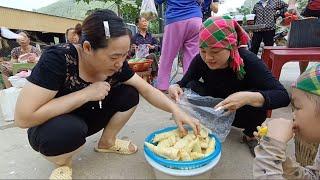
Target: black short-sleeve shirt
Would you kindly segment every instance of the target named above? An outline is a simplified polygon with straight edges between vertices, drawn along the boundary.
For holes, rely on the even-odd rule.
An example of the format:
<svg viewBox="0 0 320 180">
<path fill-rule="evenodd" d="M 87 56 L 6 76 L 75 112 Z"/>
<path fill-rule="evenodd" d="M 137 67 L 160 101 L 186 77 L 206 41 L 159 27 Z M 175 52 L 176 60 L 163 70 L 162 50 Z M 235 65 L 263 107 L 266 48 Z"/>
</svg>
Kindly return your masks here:
<svg viewBox="0 0 320 180">
<path fill-rule="evenodd" d="M 92 83 L 88 82 L 81 79 L 79 75 L 79 60 L 77 51 L 75 47 L 71 44 L 61 44 L 59 45 L 53 46 L 44 51 L 40 58 L 39 62 L 37 64 L 34 68 L 31 74 L 27 79 L 32 83 L 44 88 L 51 90 L 58 91 L 56 97 L 58 97 L 78 91 L 86 87 Z M 127 62 L 125 61 L 121 70 L 105 80 L 113 86 L 126 81 L 130 79 L 134 74 L 134 73 L 130 68 Z"/>
</svg>

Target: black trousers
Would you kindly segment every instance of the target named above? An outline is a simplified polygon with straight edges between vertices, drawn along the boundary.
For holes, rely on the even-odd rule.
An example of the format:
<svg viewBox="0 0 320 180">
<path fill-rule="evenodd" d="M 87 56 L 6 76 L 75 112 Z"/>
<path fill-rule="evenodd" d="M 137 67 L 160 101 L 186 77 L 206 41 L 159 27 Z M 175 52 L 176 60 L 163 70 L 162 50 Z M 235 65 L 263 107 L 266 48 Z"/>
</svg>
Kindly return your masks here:
<svg viewBox="0 0 320 180">
<path fill-rule="evenodd" d="M 239 128 L 244 128 L 244 129 L 243 133 L 250 137 L 254 137 L 253 132 L 256 131 L 256 127 L 261 125 L 266 119 L 267 115 L 267 111 L 260 108 L 256 108 L 251 106 L 243 106 L 236 111 L 235 119 L 232 125 Z M 195 92 L 202 96 L 210 96 L 214 97 L 211 92 L 207 92 L 205 85 L 201 82 L 197 81 L 192 81 L 187 84 L 186 88 L 189 88 Z"/>
<path fill-rule="evenodd" d="M 116 112 L 124 112 L 139 104 L 139 95 L 137 90 L 131 86 L 121 85 L 110 90 L 109 94 L 103 102 L 102 109 L 99 108 L 99 102 L 90 102 L 70 113 L 61 115 L 53 118 L 38 126 L 34 127 L 28 129 L 28 136 L 29 142 L 33 149 L 46 156 L 55 156 L 74 151 L 83 145 L 86 141 L 86 137 L 96 133 L 105 128 L 109 121 Z"/>
<path fill-rule="evenodd" d="M 252 43 L 251 52 L 258 54 L 259 49 L 262 41 L 264 42 L 265 46 L 273 46 L 274 42 L 275 30 L 271 30 L 269 31 L 254 32 L 253 34 Z"/>
</svg>

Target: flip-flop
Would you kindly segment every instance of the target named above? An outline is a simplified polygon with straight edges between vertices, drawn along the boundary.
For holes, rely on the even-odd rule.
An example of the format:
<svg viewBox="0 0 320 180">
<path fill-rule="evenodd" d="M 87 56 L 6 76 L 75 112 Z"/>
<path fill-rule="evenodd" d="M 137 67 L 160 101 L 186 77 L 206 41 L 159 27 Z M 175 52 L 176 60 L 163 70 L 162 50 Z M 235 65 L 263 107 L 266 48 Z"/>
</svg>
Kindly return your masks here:
<svg viewBox="0 0 320 180">
<path fill-rule="evenodd" d="M 53 170 L 49 178 L 51 180 L 66 179 L 67 179 L 71 180 L 72 178 L 72 169 L 70 167 L 66 166 L 61 166 L 63 167 L 59 167 Z"/>
<path fill-rule="evenodd" d="M 132 143 L 131 142 L 132 141 L 127 141 L 119 139 L 116 139 L 115 144 L 115 145 L 107 149 L 103 149 L 96 147 L 95 146 L 95 151 L 101 153 L 116 153 L 121 154 L 128 155 L 136 153 L 138 149 L 136 145 Z M 134 153 L 133 151 L 132 153 L 129 149 L 130 142 L 133 145 L 135 149 Z"/>
</svg>

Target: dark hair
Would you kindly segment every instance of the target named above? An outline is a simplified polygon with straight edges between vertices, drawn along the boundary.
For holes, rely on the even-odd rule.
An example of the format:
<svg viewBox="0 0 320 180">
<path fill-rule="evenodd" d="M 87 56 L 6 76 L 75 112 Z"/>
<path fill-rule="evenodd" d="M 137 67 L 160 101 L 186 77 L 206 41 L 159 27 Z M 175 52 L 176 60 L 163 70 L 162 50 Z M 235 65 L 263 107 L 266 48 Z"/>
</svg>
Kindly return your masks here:
<svg viewBox="0 0 320 180">
<path fill-rule="evenodd" d="M 82 32 L 81 31 L 82 26 L 79 22 L 75 27 L 74 29 L 76 34 L 77 33 L 79 35 L 77 32 L 80 32 L 78 31 Z M 80 37 L 82 35 L 78 36 Z"/>
<path fill-rule="evenodd" d="M 135 24 L 137 25 L 141 19 L 141 16 L 137 17 L 135 20 Z"/>
<path fill-rule="evenodd" d="M 65 35 L 67 36 L 69 31 L 71 30 L 75 30 L 75 28 L 68 28 L 66 31 Z"/>
<path fill-rule="evenodd" d="M 95 50 L 99 48 L 103 48 L 107 47 L 108 43 L 108 41 L 106 38 L 104 26 L 104 21 L 108 21 L 109 26 L 110 36 L 111 38 L 115 38 L 123 36 L 128 35 L 128 30 L 122 18 L 118 17 L 113 11 L 106 9 L 102 10 L 99 10 L 95 11 L 87 17 L 85 19 L 83 22 L 82 26 L 80 25 L 76 25 L 79 26 L 75 28 L 76 33 L 80 36 L 80 42 L 82 45 L 84 41 L 86 41 L 90 42 L 92 48 Z"/>
<path fill-rule="evenodd" d="M 138 25 L 139 21 L 143 18 L 145 17 L 140 16 L 135 19 L 135 24 Z"/>
</svg>

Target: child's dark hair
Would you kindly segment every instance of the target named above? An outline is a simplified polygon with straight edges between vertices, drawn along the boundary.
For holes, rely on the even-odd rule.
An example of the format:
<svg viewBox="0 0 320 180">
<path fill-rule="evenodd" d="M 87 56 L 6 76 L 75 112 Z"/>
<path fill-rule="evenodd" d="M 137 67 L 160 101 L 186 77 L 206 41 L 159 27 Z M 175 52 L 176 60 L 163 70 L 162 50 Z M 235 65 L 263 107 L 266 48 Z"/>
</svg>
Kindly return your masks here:
<svg viewBox="0 0 320 180">
<path fill-rule="evenodd" d="M 107 47 L 108 43 L 108 41 L 106 38 L 104 25 L 104 21 L 108 21 L 109 26 L 110 36 L 111 38 L 115 38 L 123 36 L 128 35 L 128 30 L 122 18 L 118 17 L 113 11 L 106 9 L 102 10 L 98 10 L 94 12 L 86 18 L 83 22 L 82 26 L 77 25 L 79 26 L 75 27 L 75 32 L 79 35 L 80 39 L 80 43 L 83 44 L 84 40 L 90 42 L 92 48 L 95 50 L 99 48 L 103 48 Z"/>
</svg>

